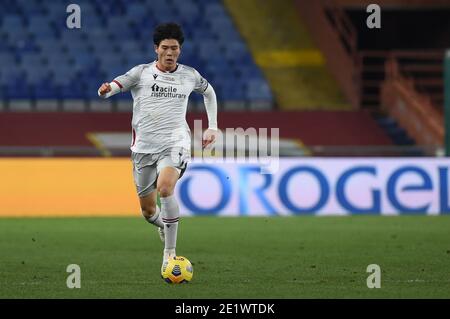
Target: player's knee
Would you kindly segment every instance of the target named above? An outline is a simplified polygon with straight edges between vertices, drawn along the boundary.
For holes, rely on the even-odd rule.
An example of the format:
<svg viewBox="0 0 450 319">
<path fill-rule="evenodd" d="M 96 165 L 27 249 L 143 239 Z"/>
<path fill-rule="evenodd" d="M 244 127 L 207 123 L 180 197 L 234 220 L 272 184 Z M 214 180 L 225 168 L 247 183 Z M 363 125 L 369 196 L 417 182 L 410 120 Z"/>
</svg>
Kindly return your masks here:
<svg viewBox="0 0 450 319">
<path fill-rule="evenodd" d="M 145 207 L 141 207 L 142 215 L 147 219 L 152 217 L 156 212 L 156 206 L 152 207 L 153 206 L 143 206 Z"/>
<path fill-rule="evenodd" d="M 172 186 L 168 184 L 162 183 L 162 184 L 158 186 L 158 191 L 161 197 L 167 197 L 172 195 L 173 193 L 173 188 Z"/>
</svg>

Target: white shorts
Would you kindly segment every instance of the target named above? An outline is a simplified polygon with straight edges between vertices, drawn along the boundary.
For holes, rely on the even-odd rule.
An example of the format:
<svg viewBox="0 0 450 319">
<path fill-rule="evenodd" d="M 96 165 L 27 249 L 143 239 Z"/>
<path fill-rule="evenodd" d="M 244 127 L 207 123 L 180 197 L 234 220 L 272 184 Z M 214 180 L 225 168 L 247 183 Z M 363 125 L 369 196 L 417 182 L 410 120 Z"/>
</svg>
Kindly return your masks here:
<svg viewBox="0 0 450 319">
<path fill-rule="evenodd" d="M 133 164 L 133 175 L 136 188 L 139 197 L 143 197 L 156 190 L 157 179 L 161 170 L 166 167 L 174 167 L 179 172 L 179 178 L 181 178 L 187 166 L 187 164 L 190 160 L 190 150 L 179 147 L 173 147 L 175 148 L 170 148 L 158 153 L 153 154 L 139 153 L 132 152 L 131 157 Z"/>
</svg>

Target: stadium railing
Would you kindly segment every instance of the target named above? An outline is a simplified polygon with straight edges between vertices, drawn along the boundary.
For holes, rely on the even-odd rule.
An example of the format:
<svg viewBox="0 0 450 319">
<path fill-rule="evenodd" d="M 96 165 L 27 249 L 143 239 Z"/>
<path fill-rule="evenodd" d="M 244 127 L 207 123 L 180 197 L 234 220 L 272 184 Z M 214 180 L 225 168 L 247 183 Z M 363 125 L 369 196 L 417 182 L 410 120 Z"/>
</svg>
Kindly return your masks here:
<svg viewBox="0 0 450 319">
<path fill-rule="evenodd" d="M 406 76 L 401 73 L 401 67 L 397 60 L 405 55 L 392 53 L 386 64 L 386 78 L 381 87 L 381 96 L 383 108 L 402 125 L 415 140 L 418 144 L 427 145 L 444 145 L 444 124 L 442 112 L 442 105 L 436 105 L 436 99 L 432 99 L 431 95 L 426 95 L 418 91 L 418 81 Z M 411 59 L 426 58 L 426 64 L 421 68 L 416 63 L 415 68 L 424 71 L 434 71 L 433 67 L 437 63 L 429 65 L 430 56 L 433 62 L 437 61 L 442 63 L 443 59 L 443 52 L 432 53 L 412 54 L 406 56 Z M 427 83 L 436 83 L 442 86 L 442 77 L 427 77 Z M 440 68 L 442 72 L 442 66 Z"/>
<path fill-rule="evenodd" d="M 329 70 L 338 81 L 344 94 L 354 109 L 359 109 L 361 98 L 361 91 L 360 87 L 361 83 L 361 58 L 358 53 L 357 46 L 357 34 L 350 21 L 343 11 L 341 7 L 331 0 L 307 1 L 297 0 L 296 2 L 300 16 L 301 15 L 318 46 L 326 58 Z"/>
</svg>

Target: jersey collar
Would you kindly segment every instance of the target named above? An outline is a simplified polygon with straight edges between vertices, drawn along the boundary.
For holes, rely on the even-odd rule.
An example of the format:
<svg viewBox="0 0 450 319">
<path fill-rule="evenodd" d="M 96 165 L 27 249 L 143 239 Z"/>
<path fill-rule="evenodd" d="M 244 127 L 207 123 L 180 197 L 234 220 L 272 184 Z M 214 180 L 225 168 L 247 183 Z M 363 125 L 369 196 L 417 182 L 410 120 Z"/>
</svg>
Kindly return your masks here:
<svg viewBox="0 0 450 319">
<path fill-rule="evenodd" d="M 176 65 L 176 68 L 174 70 L 170 71 L 164 71 L 158 68 L 157 64 L 157 60 L 154 61 L 154 66 L 156 70 L 162 73 L 173 73 L 178 70 L 179 66 L 178 62 Z"/>
</svg>

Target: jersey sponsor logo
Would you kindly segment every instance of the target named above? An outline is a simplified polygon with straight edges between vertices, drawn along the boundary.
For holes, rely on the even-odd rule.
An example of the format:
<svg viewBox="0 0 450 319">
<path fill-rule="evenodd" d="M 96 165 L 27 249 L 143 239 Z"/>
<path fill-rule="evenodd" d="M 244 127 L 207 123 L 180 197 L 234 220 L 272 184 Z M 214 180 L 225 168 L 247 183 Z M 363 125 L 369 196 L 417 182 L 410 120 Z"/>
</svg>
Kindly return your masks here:
<svg viewBox="0 0 450 319">
<path fill-rule="evenodd" d="M 152 93 L 151 96 L 154 97 L 164 97 L 168 98 L 185 99 L 188 95 L 184 94 L 177 93 L 177 88 L 176 88 L 172 86 L 165 86 L 167 87 L 160 86 L 155 83 L 151 86 Z"/>
</svg>

